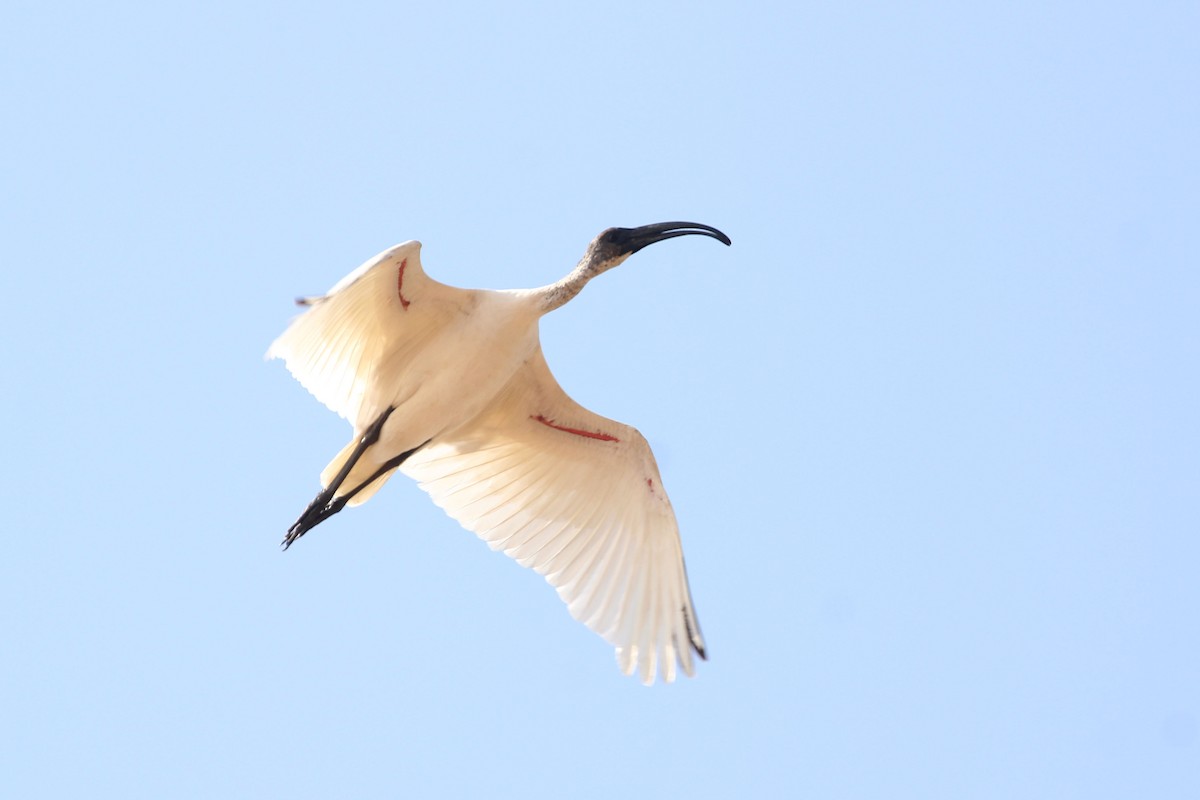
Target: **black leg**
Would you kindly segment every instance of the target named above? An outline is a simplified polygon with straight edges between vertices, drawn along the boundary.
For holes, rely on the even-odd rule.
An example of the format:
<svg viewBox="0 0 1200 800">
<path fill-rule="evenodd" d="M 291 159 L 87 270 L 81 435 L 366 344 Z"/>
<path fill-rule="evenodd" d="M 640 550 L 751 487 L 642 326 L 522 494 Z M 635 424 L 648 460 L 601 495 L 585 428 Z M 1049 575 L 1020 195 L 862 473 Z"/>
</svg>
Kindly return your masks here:
<svg viewBox="0 0 1200 800">
<path fill-rule="evenodd" d="M 332 495 L 344 481 L 350 470 L 344 467 L 326 489 L 319 493 L 305 511 L 289 530 L 282 543 L 283 549 L 288 549 L 294 541 L 302 536 L 309 530 L 342 510 L 350 500 L 373 482 L 399 466 L 415 452 L 429 443 L 427 441 L 417 447 L 404 452 L 384 463 L 370 476 L 360 484 L 341 496 L 333 499 Z M 393 409 L 389 409 L 372 427 L 375 436 L 366 446 L 361 443 L 367 440 L 367 433 L 352 455 L 352 460 L 356 462 L 366 448 L 377 440 L 382 423 Z"/>
<path fill-rule="evenodd" d="M 327 517 L 330 514 L 322 514 L 348 475 L 368 448 L 378 441 L 383 425 L 395 408 L 389 406 L 364 432 L 358 443 L 339 471 L 325 488 L 321 490 L 291 527 L 283 542 L 283 549 L 287 549 L 295 539 Z"/>
<path fill-rule="evenodd" d="M 329 515 L 336 513 L 351 499 L 377 479 L 398 467 L 413 454 L 429 443 L 429 439 L 419 446 L 404 452 L 386 462 L 364 481 L 356 487 L 332 503 L 330 507 L 337 506 Z"/>
<path fill-rule="evenodd" d="M 376 480 L 401 465 L 404 461 L 428 442 L 404 452 L 385 463 L 363 482 L 345 494 L 331 501 L 319 508 L 314 508 L 313 504 L 289 531 L 283 542 L 283 546 L 285 550 L 297 539 L 309 530 L 342 510 L 351 499 Z"/>
</svg>

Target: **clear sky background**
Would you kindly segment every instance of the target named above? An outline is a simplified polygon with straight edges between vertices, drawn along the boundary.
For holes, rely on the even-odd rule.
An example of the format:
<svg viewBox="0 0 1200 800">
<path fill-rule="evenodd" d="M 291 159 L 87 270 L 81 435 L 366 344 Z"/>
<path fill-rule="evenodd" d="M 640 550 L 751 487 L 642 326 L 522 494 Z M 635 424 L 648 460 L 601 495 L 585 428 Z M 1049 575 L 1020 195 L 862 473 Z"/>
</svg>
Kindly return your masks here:
<svg viewBox="0 0 1200 800">
<path fill-rule="evenodd" d="M 62 3 L 9 0 L 0 15 L 3 414 L 0 588 L 0 796 L 74 798 L 420 797 L 1197 798 L 1200 792 L 1200 14 L 1197 3 L 552 3 L 458 4 Z M 695 237 L 655 246 L 602 277 L 541 326 L 546 356 L 564 388 L 589 409 L 638 426 L 652 443 L 681 523 L 693 591 L 711 655 L 695 679 L 649 689 L 618 673 L 610 646 L 571 619 L 549 586 L 461 530 L 403 476 L 281 555 L 278 540 L 315 492 L 319 472 L 350 431 L 262 353 L 295 312 L 292 297 L 324 291 L 358 263 L 400 240 L 421 239 L 427 272 L 451 285 L 500 288 L 542 285 L 563 275 L 602 228 L 676 219 L 720 226 L 734 247 Z"/>
</svg>

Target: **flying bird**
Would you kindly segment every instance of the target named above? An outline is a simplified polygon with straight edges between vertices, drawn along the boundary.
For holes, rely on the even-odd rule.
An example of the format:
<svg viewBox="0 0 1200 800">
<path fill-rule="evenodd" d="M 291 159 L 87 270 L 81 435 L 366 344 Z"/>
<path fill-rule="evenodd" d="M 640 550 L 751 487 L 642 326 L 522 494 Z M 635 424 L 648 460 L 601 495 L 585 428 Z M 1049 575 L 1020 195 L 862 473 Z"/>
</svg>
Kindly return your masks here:
<svg viewBox="0 0 1200 800">
<path fill-rule="evenodd" d="M 266 357 L 282 359 L 293 376 L 322 403 L 352 424 L 355 435 L 321 473 L 322 489 L 286 533 L 283 549 L 330 516 L 368 500 L 397 469 L 416 480 L 438 506 L 491 546 L 542 574 L 567 604 L 571 615 L 615 646 L 619 668 L 651 685 L 657 673 L 671 683 L 678 664 L 689 677 L 694 671 L 692 653 L 707 658 L 688 585 L 677 523 L 649 445 L 635 428 L 600 416 L 575 403 L 553 378 L 539 346 L 538 319 L 574 298 L 587 282 L 651 244 L 686 235 L 706 235 L 730 246 L 730 239 L 714 227 L 690 222 L 667 222 L 632 228 L 610 228 L 599 234 L 567 277 L 537 289 L 471 291 L 442 284 L 424 274 L 417 240 L 396 245 L 364 263 L 322 296 L 297 299 L 306 308 L 270 347 Z"/>
</svg>

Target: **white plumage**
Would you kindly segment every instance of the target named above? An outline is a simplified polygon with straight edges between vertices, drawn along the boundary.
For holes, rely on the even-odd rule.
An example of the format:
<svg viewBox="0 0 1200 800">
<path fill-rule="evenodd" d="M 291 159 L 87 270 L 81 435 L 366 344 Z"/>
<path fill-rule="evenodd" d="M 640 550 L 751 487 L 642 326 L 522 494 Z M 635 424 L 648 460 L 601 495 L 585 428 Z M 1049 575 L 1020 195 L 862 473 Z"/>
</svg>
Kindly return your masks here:
<svg viewBox="0 0 1200 800">
<path fill-rule="evenodd" d="M 706 655 L 687 582 L 677 524 L 649 445 L 636 429 L 592 413 L 571 400 L 551 375 L 538 342 L 538 318 L 573 297 L 587 281 L 649 244 L 679 235 L 702 234 L 730 243 L 717 229 L 691 223 L 664 223 L 632 229 L 611 228 L 596 238 L 572 274 L 540 290 L 462 290 L 430 280 L 421 267 L 419 242 L 399 244 L 372 259 L 337 283 L 326 296 L 299 301 L 308 307 L 269 348 L 268 357 L 283 359 L 291 373 L 321 402 L 353 424 L 356 435 L 322 472 L 322 491 L 288 533 L 285 546 L 346 505 L 358 505 L 378 490 L 396 468 L 415 479 L 439 507 L 498 550 L 542 574 L 567 604 L 571 614 L 616 647 L 621 670 L 652 684 L 656 673 L 672 682 L 678 665 L 693 675 L 692 651 Z"/>
</svg>

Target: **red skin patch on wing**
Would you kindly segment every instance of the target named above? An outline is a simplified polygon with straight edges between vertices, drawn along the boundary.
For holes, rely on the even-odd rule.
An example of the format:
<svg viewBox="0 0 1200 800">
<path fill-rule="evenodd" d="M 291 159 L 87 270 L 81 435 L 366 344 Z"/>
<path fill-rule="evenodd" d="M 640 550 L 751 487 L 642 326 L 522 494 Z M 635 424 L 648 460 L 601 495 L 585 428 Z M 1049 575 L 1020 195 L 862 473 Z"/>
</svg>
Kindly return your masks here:
<svg viewBox="0 0 1200 800">
<path fill-rule="evenodd" d="M 410 301 L 405 298 L 402 292 L 402 288 L 404 276 L 404 272 L 407 264 L 407 259 L 403 259 L 398 269 L 397 288 L 397 293 L 403 308 L 406 309 L 410 306 Z"/>
<path fill-rule="evenodd" d="M 605 433 L 588 431 L 559 425 L 539 414 L 535 416 L 531 414 L 530 418 L 547 426 L 557 430 L 583 437 L 604 441 L 619 442 L 618 438 Z"/>
</svg>

